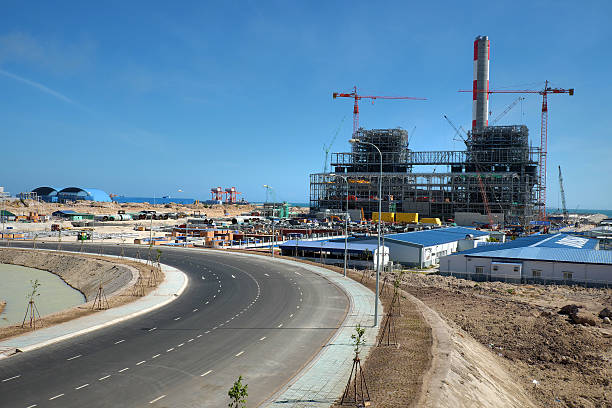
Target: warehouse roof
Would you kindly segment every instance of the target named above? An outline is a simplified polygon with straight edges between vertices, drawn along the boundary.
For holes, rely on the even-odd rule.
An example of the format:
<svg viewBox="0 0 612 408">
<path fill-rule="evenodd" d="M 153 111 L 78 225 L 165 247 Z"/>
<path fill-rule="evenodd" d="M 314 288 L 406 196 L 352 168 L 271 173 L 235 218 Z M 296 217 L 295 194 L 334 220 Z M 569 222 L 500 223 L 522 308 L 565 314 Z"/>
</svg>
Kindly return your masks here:
<svg viewBox="0 0 612 408">
<path fill-rule="evenodd" d="M 475 257 L 500 258 L 518 260 L 516 259 L 531 260 L 566 262 L 592 264 L 605 264 L 612 265 L 612 251 L 597 250 L 589 249 L 565 248 L 537 247 L 524 247 L 522 248 L 516 248 L 492 250 L 471 254 L 466 254 L 467 251 L 459 253 Z"/>
<path fill-rule="evenodd" d="M 490 235 L 489 232 L 463 227 L 451 227 L 447 228 L 443 228 L 428 230 L 410 232 L 395 234 L 385 235 L 386 240 L 401 242 L 425 247 L 443 244 L 458 241 L 466 238 L 466 236 L 470 235 L 477 238 Z"/>
<path fill-rule="evenodd" d="M 596 239 L 591 239 L 560 233 L 556 234 L 550 234 L 534 235 L 527 237 L 519 238 L 515 240 L 504 243 L 488 243 L 479 245 L 478 247 L 460 252 L 463 254 L 474 254 L 484 252 L 531 247 L 535 248 L 580 249 L 586 249 L 593 250 L 597 248 L 598 242 Z"/>
<path fill-rule="evenodd" d="M 320 241 L 313 241 L 291 240 L 279 245 L 281 249 L 296 249 L 311 251 L 319 251 L 322 249 L 331 252 L 344 252 L 345 246 L 344 242 Z M 350 253 L 362 253 L 369 250 L 372 253 L 377 250 L 377 244 L 365 244 L 351 243 L 349 242 L 347 246 L 347 251 Z"/>
</svg>

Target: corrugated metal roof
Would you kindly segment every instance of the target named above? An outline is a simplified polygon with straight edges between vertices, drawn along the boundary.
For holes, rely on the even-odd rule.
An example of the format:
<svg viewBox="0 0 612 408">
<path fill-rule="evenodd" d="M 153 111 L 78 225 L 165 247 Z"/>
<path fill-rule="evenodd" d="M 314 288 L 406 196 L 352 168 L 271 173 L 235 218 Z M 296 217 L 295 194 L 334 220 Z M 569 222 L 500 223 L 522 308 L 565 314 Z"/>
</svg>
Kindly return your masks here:
<svg viewBox="0 0 612 408">
<path fill-rule="evenodd" d="M 565 248 L 537 247 L 525 247 L 517 248 L 492 250 L 468 255 L 475 257 L 499 258 L 510 259 L 536 260 L 547 261 L 566 262 L 596 264 L 603 264 L 612 265 L 612 251 L 597 250 L 589 249 Z M 467 250 L 460 254 L 466 254 Z"/>
<path fill-rule="evenodd" d="M 481 237 L 490 235 L 489 232 L 463 227 L 451 227 L 447 228 L 443 228 L 428 230 L 410 232 L 395 234 L 385 235 L 385 239 L 419 245 L 426 247 L 453 242 L 466 238 L 467 235 L 471 235 L 475 237 Z"/>
<path fill-rule="evenodd" d="M 318 241 L 311 241 L 291 240 L 279 245 L 280 249 L 299 249 L 315 251 L 324 250 L 334 252 L 344 252 L 345 246 L 344 242 Z M 350 253 L 362 253 L 367 250 L 373 253 L 377 248 L 377 244 L 364 244 L 350 243 L 349 241 L 347 248 Z"/>
<path fill-rule="evenodd" d="M 586 249 L 593 250 L 597 247 L 598 241 L 594 239 L 590 239 L 567 234 L 558 233 L 560 234 L 549 234 L 537 235 L 519 238 L 515 240 L 504 243 L 481 243 L 478 247 L 460 252 L 463 254 L 473 254 L 496 250 L 505 250 L 509 249 L 530 247 L 545 248 L 572 249 Z"/>
</svg>

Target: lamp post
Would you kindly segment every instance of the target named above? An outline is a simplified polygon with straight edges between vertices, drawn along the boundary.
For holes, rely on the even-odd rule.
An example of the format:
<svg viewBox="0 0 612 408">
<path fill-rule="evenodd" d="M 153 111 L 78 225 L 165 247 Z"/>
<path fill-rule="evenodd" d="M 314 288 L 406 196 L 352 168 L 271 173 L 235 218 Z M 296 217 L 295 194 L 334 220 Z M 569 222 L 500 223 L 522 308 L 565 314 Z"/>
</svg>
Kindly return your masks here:
<svg viewBox="0 0 612 408">
<path fill-rule="evenodd" d="M 274 258 L 274 251 L 275 231 L 274 215 L 275 207 L 275 202 L 273 202 L 272 213 L 272 234 L 271 253 L 271 257 Z M 263 185 L 264 188 L 266 188 L 266 200 L 267 202 L 268 191 L 273 189 L 272 187 L 266 184 L 267 185 Z"/>
<path fill-rule="evenodd" d="M 188 242 L 188 213 L 187 211 L 187 215 L 185 223 L 185 248 L 187 248 Z M 177 191 L 182 193 L 184 191 L 181 189 L 177 189 L 179 190 Z M 185 206 L 186 208 L 186 204 L 184 204 Z"/>
<path fill-rule="evenodd" d="M 348 178 L 344 176 L 331 173 L 330 176 L 339 178 L 343 179 L 346 183 L 346 202 L 345 225 L 345 238 L 344 261 L 344 277 L 348 276 L 347 275 L 347 252 L 348 247 L 347 243 L 348 237 L 348 199 L 349 187 Z"/>
<path fill-rule="evenodd" d="M 373 146 L 378 152 L 380 156 L 380 172 L 378 184 L 379 184 L 379 188 L 378 197 L 379 203 L 377 235 L 378 235 L 377 254 L 376 284 L 375 301 L 374 326 L 378 326 L 378 312 L 379 290 L 379 285 L 380 267 L 381 261 L 380 257 L 381 245 L 381 229 L 382 207 L 382 188 L 383 158 L 382 153 L 378 147 L 374 144 L 369 142 L 365 142 L 358 139 L 353 138 L 348 141 L 353 144 L 357 143 L 361 144 L 365 144 Z"/>
</svg>

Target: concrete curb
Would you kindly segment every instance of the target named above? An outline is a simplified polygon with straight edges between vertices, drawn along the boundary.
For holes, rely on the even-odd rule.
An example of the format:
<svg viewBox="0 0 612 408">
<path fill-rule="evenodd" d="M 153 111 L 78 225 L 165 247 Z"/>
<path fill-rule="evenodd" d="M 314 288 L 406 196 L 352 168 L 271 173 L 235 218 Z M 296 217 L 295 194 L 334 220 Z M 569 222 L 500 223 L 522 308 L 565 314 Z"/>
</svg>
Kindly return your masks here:
<svg viewBox="0 0 612 408">
<path fill-rule="evenodd" d="M 91 315 L 86 316 L 11 338 L 0 342 L 0 349 L 10 350 L 15 349 L 19 352 L 25 352 L 35 350 L 51 344 L 75 337 L 119 323 L 144 314 L 165 306 L 179 297 L 187 287 L 189 280 L 186 274 L 175 268 L 161 263 L 165 279 L 153 292 L 136 301 Z M 144 262 L 138 259 L 113 255 L 101 255 L 106 257 L 128 259 L 135 261 Z M 0 359 L 10 356 L 0 354 Z"/>
<path fill-rule="evenodd" d="M 354 332 L 354 327 L 358 324 L 371 330 L 366 330 L 366 343 L 361 354 L 365 359 L 376 342 L 376 338 L 381 326 L 372 329 L 375 294 L 368 288 L 356 281 L 328 269 L 291 260 L 275 258 L 254 254 L 227 252 L 233 256 L 254 257 L 267 260 L 272 260 L 308 270 L 324 278 L 342 290 L 348 298 L 350 303 L 349 311 L 338 329 L 316 355 L 278 391 L 266 401 L 258 406 L 263 407 L 273 407 L 277 406 L 297 408 L 302 407 L 310 407 L 327 408 L 337 400 L 342 394 L 352 367 L 354 352 L 350 337 Z M 382 304 L 379 300 L 379 315 L 384 315 Z M 219 252 L 214 250 L 197 249 L 201 251 Z"/>
</svg>

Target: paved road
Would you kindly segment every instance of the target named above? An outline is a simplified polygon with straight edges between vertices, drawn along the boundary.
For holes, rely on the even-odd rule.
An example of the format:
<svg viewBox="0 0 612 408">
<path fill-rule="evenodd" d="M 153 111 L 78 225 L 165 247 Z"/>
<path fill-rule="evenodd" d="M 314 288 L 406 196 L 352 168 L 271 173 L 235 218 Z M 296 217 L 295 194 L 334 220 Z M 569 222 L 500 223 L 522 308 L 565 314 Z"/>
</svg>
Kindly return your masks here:
<svg viewBox="0 0 612 408">
<path fill-rule="evenodd" d="M 183 271 L 189 276 L 190 284 L 182 296 L 170 304 L 151 313 L 105 329 L 0 361 L 0 407 L 227 407 L 227 391 L 238 376 L 242 374 L 249 386 L 249 406 L 256 406 L 277 390 L 315 354 L 340 325 L 348 309 L 348 300 L 340 290 L 326 280 L 301 268 L 276 264 L 266 259 L 238 257 L 219 252 L 203 252 L 164 248 L 162 261 Z M 115 246 L 102 246 L 103 253 L 119 254 L 119 248 Z M 134 256 L 135 248 L 126 250 L 126 256 Z M 88 244 L 88 248 L 98 250 L 96 244 Z"/>
</svg>

